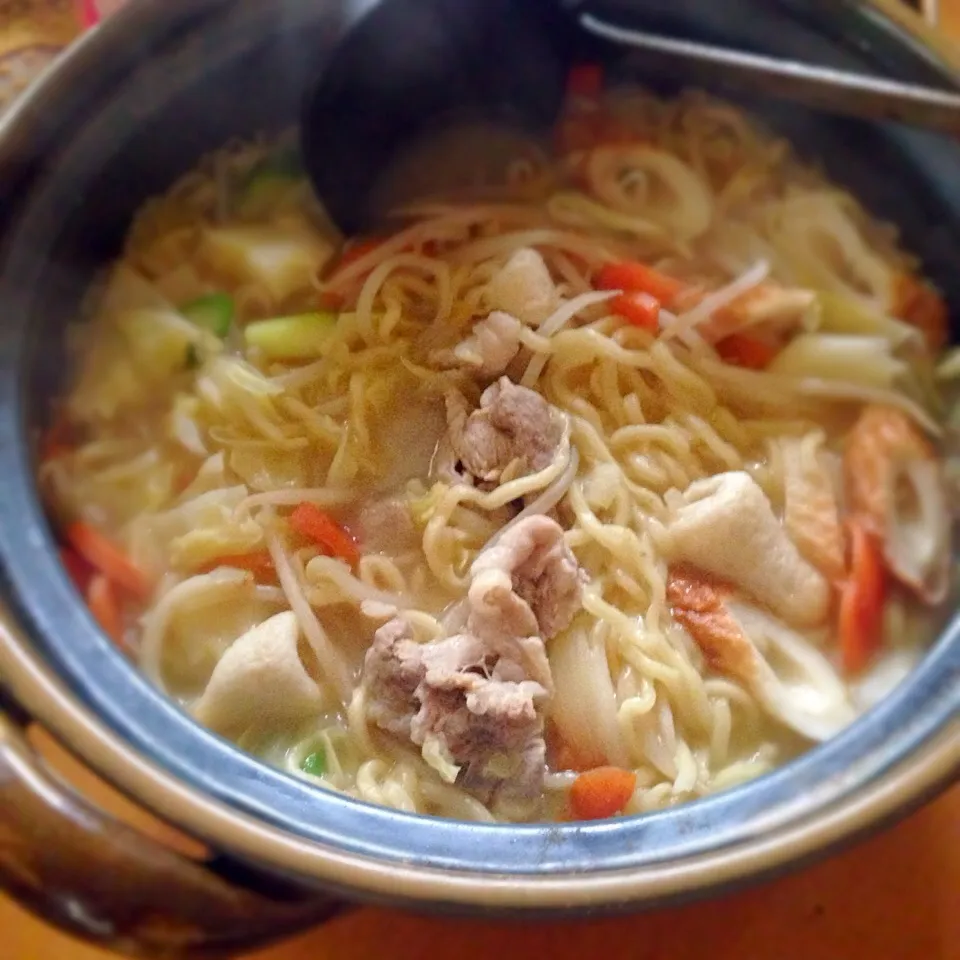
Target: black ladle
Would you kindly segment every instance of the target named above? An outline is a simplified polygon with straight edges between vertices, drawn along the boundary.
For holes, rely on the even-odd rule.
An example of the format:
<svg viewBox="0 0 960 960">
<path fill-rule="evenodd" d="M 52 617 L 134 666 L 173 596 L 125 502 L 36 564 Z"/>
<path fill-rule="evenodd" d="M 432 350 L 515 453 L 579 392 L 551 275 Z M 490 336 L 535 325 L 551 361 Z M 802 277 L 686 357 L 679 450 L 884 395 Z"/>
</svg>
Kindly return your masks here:
<svg viewBox="0 0 960 960">
<path fill-rule="evenodd" d="M 382 174 L 410 142 L 450 120 L 481 117 L 534 132 L 549 129 L 558 115 L 574 50 L 582 51 L 588 42 L 603 46 L 642 52 L 645 66 L 692 85 L 714 85 L 797 102 L 826 112 L 864 118 L 892 120 L 960 135 L 960 94 L 625 29 L 585 10 L 584 0 L 384 0 L 354 27 L 304 99 L 300 122 L 302 151 L 307 172 L 333 220 L 347 236 L 365 231 L 377 216 L 371 200 Z"/>
</svg>

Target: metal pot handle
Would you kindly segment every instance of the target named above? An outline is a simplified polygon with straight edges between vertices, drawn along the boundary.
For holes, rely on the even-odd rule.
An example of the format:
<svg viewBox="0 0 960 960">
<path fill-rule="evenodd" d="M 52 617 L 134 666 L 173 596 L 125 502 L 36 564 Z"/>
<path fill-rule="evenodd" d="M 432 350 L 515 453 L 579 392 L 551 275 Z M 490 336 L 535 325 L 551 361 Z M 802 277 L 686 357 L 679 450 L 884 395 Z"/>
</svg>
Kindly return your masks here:
<svg viewBox="0 0 960 960">
<path fill-rule="evenodd" d="M 256 891 L 206 864 L 179 854 L 93 807 L 52 771 L 30 745 L 24 735 L 25 721 L 14 708 L 0 715 L 0 888 L 33 912 L 70 933 L 131 956 L 154 958 L 190 957 L 205 960 L 232 956 L 318 923 L 344 908 L 340 902 L 258 882 Z"/>
</svg>

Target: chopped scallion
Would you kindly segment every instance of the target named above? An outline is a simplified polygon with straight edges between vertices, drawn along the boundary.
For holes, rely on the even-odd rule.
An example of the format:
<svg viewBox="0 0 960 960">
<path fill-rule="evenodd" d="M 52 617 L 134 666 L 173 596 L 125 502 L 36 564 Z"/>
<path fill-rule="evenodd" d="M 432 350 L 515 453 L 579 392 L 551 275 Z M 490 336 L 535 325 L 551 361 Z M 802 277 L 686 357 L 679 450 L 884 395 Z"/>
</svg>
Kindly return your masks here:
<svg viewBox="0 0 960 960">
<path fill-rule="evenodd" d="M 326 773 L 327 769 L 326 757 L 322 749 L 311 753 L 301 762 L 301 769 L 306 773 L 312 776 L 321 777 Z"/>
<path fill-rule="evenodd" d="M 268 359 L 309 359 L 321 354 L 336 326 L 338 315 L 328 312 L 316 312 L 305 314 L 251 322 L 243 331 L 246 345 L 257 349 Z"/>
<path fill-rule="evenodd" d="M 253 166 L 247 175 L 245 183 L 248 185 L 256 179 L 267 175 L 277 177 L 298 178 L 304 176 L 304 170 L 301 155 L 296 145 L 287 145 L 276 150 L 269 154 Z"/>
<path fill-rule="evenodd" d="M 193 323 L 222 339 L 228 334 L 235 313 L 234 300 L 228 295 L 220 292 L 216 292 L 201 296 L 181 307 L 180 312 Z"/>
<path fill-rule="evenodd" d="M 259 219 L 266 215 L 292 185 L 301 180 L 304 174 L 301 157 L 296 147 L 287 147 L 270 154 L 254 166 L 243 179 L 236 195 L 236 211 L 243 219 Z"/>
</svg>

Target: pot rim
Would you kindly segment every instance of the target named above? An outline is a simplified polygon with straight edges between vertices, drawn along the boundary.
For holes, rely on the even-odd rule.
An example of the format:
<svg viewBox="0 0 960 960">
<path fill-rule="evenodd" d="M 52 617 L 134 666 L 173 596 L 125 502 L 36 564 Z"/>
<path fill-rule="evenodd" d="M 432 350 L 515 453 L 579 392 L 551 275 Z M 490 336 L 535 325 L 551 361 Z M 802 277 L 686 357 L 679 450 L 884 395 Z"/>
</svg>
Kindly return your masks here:
<svg viewBox="0 0 960 960">
<path fill-rule="evenodd" d="M 0 670 L 23 705 L 106 779 L 144 802 L 148 807 L 218 847 L 298 877 L 372 897 L 489 906 L 515 910 L 599 906 L 640 901 L 655 902 L 748 877 L 757 878 L 822 853 L 918 803 L 950 781 L 960 767 L 960 716 L 952 719 L 898 765 L 852 795 L 794 821 L 749 837 L 732 847 L 644 866 L 593 873 L 489 874 L 380 859 L 306 839 L 238 811 L 184 783 L 156 763 L 140 755 L 76 697 L 41 658 L 18 625 L 0 629 Z M 918 20 L 888 0 L 870 0 L 881 20 L 898 24 L 957 71 L 960 58 L 937 39 L 932 43 Z M 0 136 L 7 135 L 35 99 L 31 96 L 0 125 Z M 70 59 L 96 47 L 95 37 L 84 41 Z M 57 67 L 41 84 L 52 83 L 59 71 Z"/>
<path fill-rule="evenodd" d="M 81 703 L 30 646 L 28 638 L 11 622 L 8 611 L 0 611 L 0 674 L 24 708 L 107 781 L 141 801 L 156 814 L 222 850 L 291 875 L 294 879 L 372 899 L 495 907 L 504 910 L 550 910 L 663 902 L 747 878 L 755 881 L 816 858 L 917 807 L 956 780 L 960 766 L 960 716 L 884 778 L 824 811 L 728 850 L 714 851 L 664 865 L 591 874 L 545 875 L 488 875 L 407 864 L 331 849 L 250 817 L 184 784 L 155 763 L 144 758 Z"/>
</svg>

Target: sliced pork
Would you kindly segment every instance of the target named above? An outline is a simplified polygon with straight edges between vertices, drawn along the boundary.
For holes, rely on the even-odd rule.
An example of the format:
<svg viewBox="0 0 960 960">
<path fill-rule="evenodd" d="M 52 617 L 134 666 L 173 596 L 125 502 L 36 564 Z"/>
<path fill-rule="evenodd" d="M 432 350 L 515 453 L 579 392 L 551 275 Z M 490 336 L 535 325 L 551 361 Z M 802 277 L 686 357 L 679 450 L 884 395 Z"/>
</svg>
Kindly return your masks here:
<svg viewBox="0 0 960 960">
<path fill-rule="evenodd" d="M 399 617 L 391 620 L 376 631 L 373 642 L 365 655 L 364 670 L 364 683 L 367 694 L 367 711 L 369 719 L 379 727 L 398 736 L 409 737 L 411 732 L 411 720 L 419 705 L 416 694 L 427 670 L 423 663 L 421 646 L 413 639 L 413 633 L 407 621 Z"/>
<path fill-rule="evenodd" d="M 580 607 L 584 574 L 564 539 L 564 531 L 556 521 L 546 516 L 535 515 L 526 518 L 507 531 L 495 544 L 479 556 L 473 566 L 469 597 L 472 610 L 471 623 L 480 634 L 498 630 L 497 624 L 505 619 L 504 612 L 524 627 L 532 623 L 534 630 L 521 629 L 517 635 L 536 632 L 548 640 L 567 627 Z M 531 619 L 524 618 L 527 610 Z"/>
<path fill-rule="evenodd" d="M 514 385 L 509 379 L 503 377 L 482 393 L 479 408 L 474 409 L 462 394 L 452 390 L 446 397 L 448 430 L 453 450 L 466 471 L 482 482 L 499 483 L 506 476 L 513 478 L 537 472 L 550 465 L 556 456 L 563 436 L 563 422 L 539 394 L 526 388 Z"/>
<path fill-rule="evenodd" d="M 365 551 L 395 554 L 416 546 L 419 540 L 419 534 L 411 516 L 408 503 L 400 497 L 385 497 L 367 502 L 359 512 L 356 532 Z"/>
<path fill-rule="evenodd" d="M 364 676 L 369 720 L 387 731 L 410 739 L 442 776 L 462 784 L 484 800 L 532 797 L 540 792 L 544 770 L 543 708 L 553 693 L 553 683 L 543 637 L 551 637 L 570 622 L 579 607 L 583 578 L 580 568 L 564 542 L 562 529 L 550 518 L 535 515 L 520 522 L 479 557 L 472 572 L 461 633 L 418 646 L 406 621 L 399 616 L 379 629 L 365 660 Z"/>
<path fill-rule="evenodd" d="M 521 751 L 532 738 L 540 737 L 542 723 L 536 706 L 547 697 L 547 690 L 535 681 L 517 678 L 523 675 L 515 661 L 490 653 L 483 642 L 471 635 L 460 635 L 430 645 L 424 650 L 425 676 L 417 694 L 421 706 L 411 724 L 411 739 L 422 746 L 431 738 L 438 738 L 454 763 L 483 766 L 499 754 L 511 754 Z"/>
<path fill-rule="evenodd" d="M 364 679 L 369 719 L 386 731 L 410 739 L 447 780 L 470 778 L 489 789 L 494 781 L 507 779 L 517 758 L 542 741 L 542 706 L 549 697 L 548 687 L 529 677 L 524 659 L 546 665 L 543 643 L 538 637 L 525 638 L 525 643 L 501 641 L 496 648 L 469 632 L 418 646 L 412 639 L 408 624 L 398 617 L 379 629 L 365 662 Z M 537 787 L 542 783 L 543 770 L 541 766 Z"/>
<path fill-rule="evenodd" d="M 477 322 L 468 336 L 451 350 L 438 351 L 431 355 L 432 362 L 444 369 L 462 368 L 482 379 L 489 379 L 503 375 L 519 351 L 522 325 L 516 317 L 502 311 L 494 311 Z"/>
</svg>

